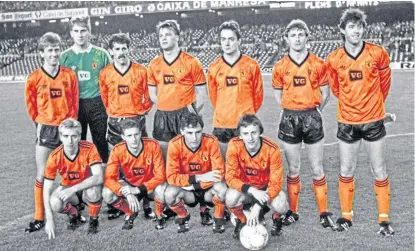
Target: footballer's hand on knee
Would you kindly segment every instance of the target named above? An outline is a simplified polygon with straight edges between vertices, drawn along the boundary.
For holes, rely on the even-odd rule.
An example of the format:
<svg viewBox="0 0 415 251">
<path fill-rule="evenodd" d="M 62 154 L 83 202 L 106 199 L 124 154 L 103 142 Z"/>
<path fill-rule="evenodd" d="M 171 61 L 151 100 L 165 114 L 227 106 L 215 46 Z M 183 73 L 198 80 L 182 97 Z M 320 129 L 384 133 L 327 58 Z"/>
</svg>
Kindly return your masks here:
<svg viewBox="0 0 415 251">
<path fill-rule="evenodd" d="M 125 197 L 130 194 L 138 194 L 140 193 L 140 189 L 139 191 L 138 187 L 131 187 L 127 185 L 128 186 L 124 186 L 120 189 L 120 193 Z"/>
<path fill-rule="evenodd" d="M 54 239 L 55 237 L 55 225 L 53 220 L 47 220 L 45 226 L 45 232 L 47 233 L 48 237 L 48 239 Z"/>
<path fill-rule="evenodd" d="M 384 123 L 386 124 L 392 122 L 394 122 L 396 119 L 396 114 L 392 113 L 386 113 L 385 116 Z"/>
<path fill-rule="evenodd" d="M 221 181 L 222 178 L 220 172 L 221 171 L 215 170 L 199 175 L 198 176 L 198 181 L 207 182 L 217 182 Z"/>
<path fill-rule="evenodd" d="M 248 193 L 252 194 L 253 197 L 262 204 L 266 204 L 269 200 L 270 199 L 268 193 L 265 191 L 260 190 L 253 187 L 251 187 L 248 189 Z"/>
<path fill-rule="evenodd" d="M 140 209 L 140 204 L 137 198 L 137 197 L 132 194 L 130 194 L 126 196 L 127 200 L 128 201 L 130 210 L 134 212 L 138 212 Z"/>
<path fill-rule="evenodd" d="M 68 187 L 70 188 L 63 189 L 60 191 L 58 196 L 62 201 L 66 201 L 76 193 L 78 191 L 73 187 Z"/>
<path fill-rule="evenodd" d="M 247 216 L 247 225 L 250 226 L 256 226 L 258 224 L 259 220 L 259 213 L 261 209 L 261 208 L 258 204 L 254 204 L 254 205 L 251 209 L 249 214 Z"/>
</svg>

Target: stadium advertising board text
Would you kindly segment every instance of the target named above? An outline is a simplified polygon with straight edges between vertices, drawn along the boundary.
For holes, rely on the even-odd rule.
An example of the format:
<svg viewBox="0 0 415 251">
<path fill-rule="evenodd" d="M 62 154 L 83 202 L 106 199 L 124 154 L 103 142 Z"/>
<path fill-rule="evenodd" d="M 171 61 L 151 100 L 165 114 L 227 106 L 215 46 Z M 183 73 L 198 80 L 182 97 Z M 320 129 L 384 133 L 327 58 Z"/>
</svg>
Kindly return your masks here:
<svg viewBox="0 0 415 251">
<path fill-rule="evenodd" d="M 54 10 L 32 11 L 24 12 L 2 13 L 0 15 L 0 22 L 5 22 L 26 21 L 36 20 L 53 19 L 57 19 L 68 18 L 74 16 L 88 16 L 88 8 L 77 8 L 75 9 L 64 9 Z"/>
<path fill-rule="evenodd" d="M 134 5 L 123 5 L 107 7 L 91 8 L 90 12 L 90 16 L 113 15 L 143 13 L 166 12 L 184 11 L 188 11 L 210 9 L 230 8 L 245 7 L 268 6 L 270 1 L 173 1 L 171 2 L 147 3 L 136 4 Z"/>
</svg>

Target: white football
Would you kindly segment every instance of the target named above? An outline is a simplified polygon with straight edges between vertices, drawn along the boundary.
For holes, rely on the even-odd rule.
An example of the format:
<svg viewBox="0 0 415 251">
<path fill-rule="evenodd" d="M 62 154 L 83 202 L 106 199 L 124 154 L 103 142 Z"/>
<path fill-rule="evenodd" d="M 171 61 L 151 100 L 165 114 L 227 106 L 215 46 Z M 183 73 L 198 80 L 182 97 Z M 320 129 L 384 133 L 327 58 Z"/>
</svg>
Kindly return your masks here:
<svg viewBox="0 0 415 251">
<path fill-rule="evenodd" d="M 259 250 L 265 247 L 268 241 L 269 236 L 268 235 L 267 229 L 261 224 L 257 224 L 256 226 L 250 226 L 246 225 L 241 229 L 240 236 L 240 241 L 242 245 L 246 248 L 250 250 Z"/>
</svg>

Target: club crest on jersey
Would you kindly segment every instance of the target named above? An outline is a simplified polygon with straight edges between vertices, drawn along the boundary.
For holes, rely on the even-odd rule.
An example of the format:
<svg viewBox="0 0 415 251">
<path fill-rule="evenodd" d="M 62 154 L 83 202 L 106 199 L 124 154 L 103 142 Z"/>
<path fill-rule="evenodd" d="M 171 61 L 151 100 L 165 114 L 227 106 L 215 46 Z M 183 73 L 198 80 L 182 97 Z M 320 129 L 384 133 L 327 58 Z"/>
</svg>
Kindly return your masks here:
<svg viewBox="0 0 415 251">
<path fill-rule="evenodd" d="M 62 90 L 60 89 L 55 88 L 51 88 L 50 91 L 50 96 L 53 100 L 53 98 L 58 98 L 62 97 Z"/>
<path fill-rule="evenodd" d="M 68 179 L 71 180 L 75 180 L 80 179 L 80 173 L 78 172 L 68 172 Z"/>
<path fill-rule="evenodd" d="M 63 86 L 66 88 L 68 88 L 69 84 L 67 81 L 63 81 Z"/>
<path fill-rule="evenodd" d="M 189 163 L 189 169 L 191 172 L 195 172 L 200 171 L 202 170 L 202 166 L 198 163 Z"/>
<path fill-rule="evenodd" d="M 181 69 L 181 68 L 177 70 L 177 73 L 180 75 L 184 73 L 184 69 Z"/>
<path fill-rule="evenodd" d="M 147 159 L 146 161 L 147 165 L 149 165 L 153 162 L 152 161 L 151 159 Z"/>
<path fill-rule="evenodd" d="M 121 95 L 128 94 L 129 92 L 129 86 L 123 85 L 118 85 L 118 91 L 119 95 Z"/>
<path fill-rule="evenodd" d="M 174 75 L 170 75 L 166 74 L 163 76 L 164 84 L 173 84 L 175 81 Z"/>
<path fill-rule="evenodd" d="M 135 85 L 137 83 L 137 79 L 133 78 L 132 80 L 132 84 Z"/>
<path fill-rule="evenodd" d="M 247 167 L 245 171 L 246 176 L 258 176 L 258 170 L 256 169 L 251 168 Z"/>
<path fill-rule="evenodd" d="M 95 70 L 97 67 L 98 66 L 96 62 L 93 62 L 92 64 L 92 68 Z"/>
<path fill-rule="evenodd" d="M 359 70 L 350 70 L 349 73 L 349 77 L 350 81 L 355 81 L 364 79 L 363 78 L 363 73 Z"/>
<path fill-rule="evenodd" d="M 365 64 L 367 68 L 371 68 L 372 66 L 372 62 L 369 60 L 365 60 Z"/>
<path fill-rule="evenodd" d="M 241 70 L 241 74 L 242 76 L 246 76 L 246 70 Z"/>
<path fill-rule="evenodd" d="M 234 86 L 238 85 L 238 78 L 233 76 L 227 76 L 226 79 L 226 86 Z"/>
<path fill-rule="evenodd" d="M 294 86 L 302 86 L 306 85 L 306 78 L 301 76 L 294 76 L 293 78 L 293 82 Z"/>
<path fill-rule="evenodd" d="M 264 169 L 265 168 L 267 167 L 267 163 L 266 162 L 262 162 L 261 165 Z"/>
<path fill-rule="evenodd" d="M 203 161 L 207 162 L 208 160 L 208 156 L 203 156 Z"/>
<path fill-rule="evenodd" d="M 135 176 L 141 176 L 145 174 L 145 169 L 143 168 L 136 168 L 138 167 L 132 169 L 134 177 Z"/>
<path fill-rule="evenodd" d="M 47 85 L 41 85 L 42 90 L 46 89 L 47 87 Z"/>
</svg>

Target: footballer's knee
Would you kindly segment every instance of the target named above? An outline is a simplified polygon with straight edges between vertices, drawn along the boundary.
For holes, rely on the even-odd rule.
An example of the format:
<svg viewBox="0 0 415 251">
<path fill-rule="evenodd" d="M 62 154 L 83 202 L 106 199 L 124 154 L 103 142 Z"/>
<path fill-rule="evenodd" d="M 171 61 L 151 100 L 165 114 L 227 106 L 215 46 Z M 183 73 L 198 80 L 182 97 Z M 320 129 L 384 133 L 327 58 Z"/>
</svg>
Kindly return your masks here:
<svg viewBox="0 0 415 251">
<path fill-rule="evenodd" d="M 166 182 L 162 184 L 161 184 L 154 189 L 154 197 L 158 200 L 164 202 L 165 200 L 165 191 L 167 187 L 168 186 Z"/>
<path fill-rule="evenodd" d="M 94 186 L 84 190 L 83 195 L 83 200 L 86 202 L 94 203 L 100 201 L 102 198 L 102 186 Z"/>
<path fill-rule="evenodd" d="M 242 193 L 234 189 L 230 188 L 228 188 L 226 192 L 225 198 L 225 202 L 226 206 L 231 207 L 235 207 L 242 203 L 241 202 Z"/>
<path fill-rule="evenodd" d="M 104 187 L 102 190 L 102 197 L 105 203 L 110 204 L 112 204 L 116 199 L 117 201 L 118 196 L 109 189 L 110 188 Z"/>
<path fill-rule="evenodd" d="M 225 200 L 225 198 L 227 190 L 227 186 L 223 180 L 222 182 L 218 182 L 214 184 L 213 189 L 213 194 L 217 196 L 218 197 L 223 201 Z"/>
<path fill-rule="evenodd" d="M 177 203 L 178 196 L 181 191 L 181 188 L 169 185 L 168 185 L 166 189 L 165 190 L 164 197 L 165 195 L 165 200 L 168 205 L 173 205 Z"/>
<path fill-rule="evenodd" d="M 319 167 L 314 167 L 312 171 L 313 173 L 313 179 L 315 180 L 319 180 L 323 178 L 324 174 L 323 167 L 321 166 L 317 166 Z"/>
<path fill-rule="evenodd" d="M 300 175 L 300 166 L 299 162 L 298 164 L 289 163 L 291 164 L 288 167 L 288 176 L 292 177 L 296 177 L 296 176 Z"/>
<path fill-rule="evenodd" d="M 387 178 L 386 166 L 383 163 L 382 165 L 375 167 L 371 168 L 373 169 L 374 178 L 377 180 L 383 180 Z"/>
<path fill-rule="evenodd" d="M 284 214 L 288 211 L 289 207 L 288 201 L 285 192 L 281 191 L 280 191 L 278 195 L 272 200 L 271 205 L 274 210 L 278 213 L 280 214 Z"/>
<path fill-rule="evenodd" d="M 58 212 L 58 213 L 62 212 L 64 207 L 63 205 L 63 201 L 57 197 L 55 196 L 51 196 L 50 199 L 50 205 L 53 212 Z"/>
</svg>

